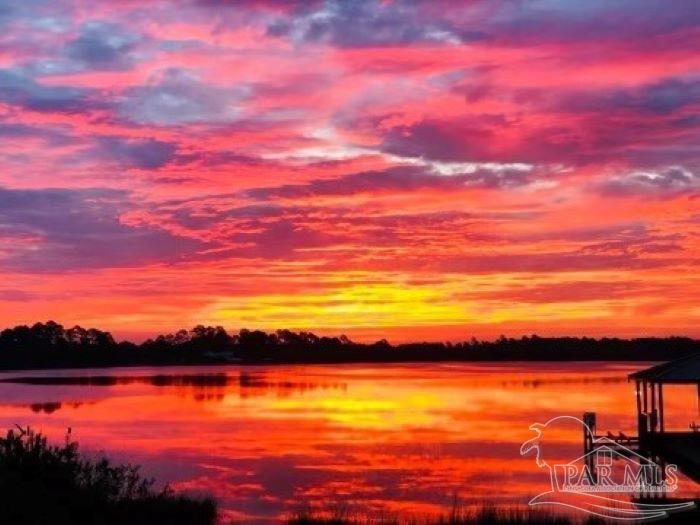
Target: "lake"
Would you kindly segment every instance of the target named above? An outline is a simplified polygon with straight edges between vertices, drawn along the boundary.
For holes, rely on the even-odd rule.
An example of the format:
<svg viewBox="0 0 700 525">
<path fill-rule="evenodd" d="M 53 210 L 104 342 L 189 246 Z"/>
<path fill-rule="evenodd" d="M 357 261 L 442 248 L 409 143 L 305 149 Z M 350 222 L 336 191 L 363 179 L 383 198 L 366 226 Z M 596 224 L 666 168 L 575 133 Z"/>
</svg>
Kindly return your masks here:
<svg viewBox="0 0 700 525">
<path fill-rule="evenodd" d="M 226 516 L 246 522 L 273 522 L 308 505 L 355 510 L 371 515 L 396 514 L 422 517 L 449 511 L 456 499 L 461 506 L 489 501 L 509 505 L 522 504 L 549 487 L 549 477 L 530 456 L 520 457 L 520 444 L 534 436 L 529 425 L 562 415 L 581 416 L 586 410 L 598 413 L 598 430 L 636 434 L 634 385 L 627 382 L 626 375 L 647 365 L 625 363 L 424 363 L 406 364 L 135 368 L 16 372 L 0 374 L 0 391 L 0 426 L 30 425 L 58 442 L 63 439 L 68 428 L 83 450 L 93 453 L 103 451 L 116 460 L 143 464 L 144 472 L 181 490 L 212 493 L 218 498 Z M 667 426 L 687 429 L 689 422 L 699 420 L 696 389 L 667 389 Z M 582 454 L 582 432 L 573 430 L 558 434 L 554 455 L 572 458 Z M 681 478 L 680 493 L 697 497 L 700 493 L 696 484 Z"/>
</svg>

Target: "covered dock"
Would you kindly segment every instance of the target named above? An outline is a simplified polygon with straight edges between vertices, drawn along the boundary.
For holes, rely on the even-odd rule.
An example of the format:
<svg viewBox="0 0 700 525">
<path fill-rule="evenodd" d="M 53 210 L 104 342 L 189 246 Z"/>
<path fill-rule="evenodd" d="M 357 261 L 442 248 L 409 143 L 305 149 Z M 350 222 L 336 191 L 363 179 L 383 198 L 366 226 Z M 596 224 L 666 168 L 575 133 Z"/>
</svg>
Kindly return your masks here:
<svg viewBox="0 0 700 525">
<path fill-rule="evenodd" d="M 669 462 L 675 463 L 681 471 L 696 481 L 700 481 L 700 426 L 690 418 L 687 427 L 683 429 L 667 429 L 664 407 L 664 385 L 688 385 L 696 388 L 698 398 L 700 402 L 700 352 L 684 358 L 672 361 L 630 374 L 629 379 L 635 381 L 638 430 L 638 444 L 640 451 L 658 456 Z"/>
</svg>

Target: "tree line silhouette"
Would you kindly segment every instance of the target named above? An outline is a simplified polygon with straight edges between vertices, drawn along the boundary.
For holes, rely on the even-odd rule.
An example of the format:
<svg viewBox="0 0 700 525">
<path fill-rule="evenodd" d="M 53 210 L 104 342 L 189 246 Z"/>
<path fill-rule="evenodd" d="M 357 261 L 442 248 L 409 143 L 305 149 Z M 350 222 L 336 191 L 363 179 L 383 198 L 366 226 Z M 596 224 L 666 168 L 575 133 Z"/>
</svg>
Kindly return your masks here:
<svg viewBox="0 0 700 525">
<path fill-rule="evenodd" d="M 373 343 L 357 343 L 345 336 L 333 337 L 320 336 L 304 331 L 279 330 L 272 332 L 243 329 L 233 335 L 220 326 L 197 326 L 190 330 L 181 330 L 136 344 L 128 341 L 117 342 L 110 333 L 93 328 L 87 329 L 77 326 L 68 329 L 53 321 L 30 326 L 22 325 L 0 331 L 0 369 L 105 366 L 197 364 L 232 362 L 255 363 L 311 363 L 517 360 L 671 360 L 700 351 L 700 341 L 685 337 L 620 339 L 616 338 L 539 337 L 535 335 L 518 338 L 501 337 L 493 341 L 481 341 L 474 338 L 464 342 L 420 342 L 393 345 L 383 339 Z"/>
</svg>

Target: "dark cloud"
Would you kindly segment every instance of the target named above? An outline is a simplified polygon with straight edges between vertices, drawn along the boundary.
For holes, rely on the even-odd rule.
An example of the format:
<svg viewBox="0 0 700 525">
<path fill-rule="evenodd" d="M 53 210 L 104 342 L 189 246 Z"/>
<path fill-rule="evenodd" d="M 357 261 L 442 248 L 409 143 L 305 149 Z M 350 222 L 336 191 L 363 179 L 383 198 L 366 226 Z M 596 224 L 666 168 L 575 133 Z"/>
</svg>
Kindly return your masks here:
<svg viewBox="0 0 700 525">
<path fill-rule="evenodd" d="M 20 138 L 34 136 L 38 134 L 39 129 L 25 124 L 15 123 L 0 123 L 0 137 L 16 138 Z"/>
<path fill-rule="evenodd" d="M 657 113 L 668 113 L 700 102 L 700 80 L 696 79 L 680 79 L 672 78 L 660 82 L 645 86 L 632 95 L 629 102 L 621 101 L 620 104 L 623 108 L 628 105 L 636 109 L 642 109 Z"/>
<path fill-rule="evenodd" d="M 484 30 L 495 40 L 520 44 L 550 42 L 566 42 L 612 40 L 627 41 L 638 38 L 642 45 L 653 46 L 653 37 L 696 26 L 700 21 L 700 3 L 690 0 L 681 0 L 673 4 L 673 9 L 666 0 L 620 0 L 613 2 L 598 0 L 580 2 L 571 1 L 532 0 L 527 2 L 513 1 L 484 2 L 492 9 L 480 12 L 487 17 L 483 23 Z"/>
<path fill-rule="evenodd" d="M 352 174 L 336 179 L 318 179 L 305 184 L 291 184 L 277 187 L 252 189 L 246 192 L 247 196 L 258 199 L 295 198 L 322 196 L 339 196 L 375 192 L 404 192 L 428 189 L 451 191 L 469 187 L 488 188 L 498 188 L 522 186 L 533 181 L 536 172 L 528 169 L 518 169 L 505 167 L 495 169 L 477 168 L 473 171 L 448 175 L 437 174 L 426 167 L 415 166 L 394 167 L 381 171 L 371 171 Z"/>
<path fill-rule="evenodd" d="M 177 203 L 178 209 L 169 213 L 173 220 L 178 224 L 187 228 L 198 230 L 210 228 L 216 224 L 228 220 L 246 220 L 264 222 L 272 222 L 286 216 L 299 214 L 301 210 L 297 208 L 284 207 L 277 205 L 256 205 L 223 207 L 219 205 L 215 206 L 198 204 L 195 198 L 187 201 L 181 201 Z M 167 204 L 160 211 L 168 213 Z M 231 200 L 232 196 L 225 196 L 226 200 Z M 253 222 L 254 228 L 258 222 Z"/>
<path fill-rule="evenodd" d="M 150 262 L 175 261 L 192 256 L 205 244 L 194 240 L 175 236 L 165 231 L 152 228 L 127 225 L 120 221 L 120 216 L 127 208 L 128 193 L 122 191 L 105 189 L 50 189 L 18 190 L 0 188 L 0 234 L 9 242 L 0 259 L 0 267 L 19 271 L 38 272 L 73 270 L 87 268 L 134 266 Z"/>
<path fill-rule="evenodd" d="M 43 8 L 49 5 L 49 0 L 25 0 L 21 1 L 11 0 L 0 0 L 0 29 L 8 25 L 21 21 L 36 19 L 39 13 L 43 11 Z"/>
<path fill-rule="evenodd" d="M 176 145 L 171 143 L 152 139 L 138 140 L 115 137 L 103 137 L 98 140 L 100 150 L 124 166 L 142 169 L 156 169 L 165 165 L 174 159 L 176 151 Z"/>
<path fill-rule="evenodd" d="M 65 86 L 45 86 L 19 71 L 11 69 L 0 69 L 0 102 L 16 105 L 30 110 L 52 112 L 63 112 L 67 113 L 82 112 L 95 107 L 95 103 L 89 98 L 91 91 L 84 89 Z"/>
<path fill-rule="evenodd" d="M 348 241 L 348 236 L 330 231 L 325 223 L 309 218 L 312 213 L 309 209 L 271 205 L 245 206 L 214 210 L 207 207 L 187 207 L 172 214 L 171 218 L 177 225 L 199 231 L 217 230 L 217 238 L 231 247 L 227 252 L 219 252 L 217 256 L 281 258 L 285 258 L 305 249 L 323 247 Z"/>
<path fill-rule="evenodd" d="M 491 151 L 499 128 L 507 126 L 505 119 L 499 116 L 472 117 L 464 121 L 451 122 L 434 120 L 425 120 L 409 125 L 395 127 L 389 130 L 383 138 L 381 149 L 386 152 L 409 157 L 421 157 L 440 161 L 493 160 L 493 155 Z"/>
<path fill-rule="evenodd" d="M 25 124 L 8 122 L 2 122 L 0 125 L 0 137 L 4 137 L 16 139 L 29 138 L 39 138 L 45 140 L 48 146 L 59 146 L 76 143 L 79 140 L 67 132 L 65 128 L 58 127 L 50 127 L 45 125 L 39 126 L 34 126 Z"/>
<path fill-rule="evenodd" d="M 700 103 L 700 79 L 693 77 L 672 77 L 653 83 L 627 88 L 615 88 L 591 90 L 546 91 L 530 89 L 520 90 L 515 94 L 516 101 L 521 104 L 534 106 L 538 109 L 569 113 L 599 113 L 605 115 L 611 112 L 634 112 L 642 114 L 649 113 L 664 115 Z M 677 124 L 696 125 L 695 121 L 681 115 L 682 120 Z"/>
<path fill-rule="evenodd" d="M 459 28 L 451 20 L 438 16 L 426 16 L 426 9 L 431 5 L 426 2 L 382 2 L 378 0 L 362 0 L 354 1 L 332 0 L 308 10 L 298 11 L 295 15 L 277 19 L 268 26 L 268 35 L 289 37 L 302 42 L 328 42 L 337 46 L 346 47 L 390 46 L 406 44 L 458 42 L 482 39 L 486 35 L 476 28 Z"/>
<path fill-rule="evenodd" d="M 89 22 L 82 27 L 79 37 L 67 43 L 64 52 L 65 56 L 84 68 L 94 70 L 116 70 L 127 69 L 132 66 L 132 58 L 129 53 L 139 41 L 139 37 L 128 31 L 122 25 L 106 22 Z"/>
<path fill-rule="evenodd" d="M 298 42 L 326 42 L 339 47 L 391 46 L 409 44 L 458 42 L 486 40 L 513 45 L 609 40 L 624 41 L 635 39 L 642 45 L 653 45 L 653 37 L 695 27 L 700 21 L 700 4 L 691 0 L 682 0 L 671 9 L 664 0 L 623 0 L 614 2 L 592 1 L 587 2 L 536 0 L 526 2 L 503 0 L 482 0 L 460 3 L 443 0 L 397 0 L 389 2 L 378 0 L 361 0 L 355 1 L 329 0 L 322 3 L 315 3 L 293 9 L 276 18 L 267 28 L 268 34 L 290 38 Z"/>
<path fill-rule="evenodd" d="M 279 258 L 288 257 L 298 251 L 302 251 L 306 249 L 326 247 L 347 241 L 348 237 L 338 233 L 329 233 L 318 227 L 314 228 L 291 219 L 281 218 L 273 221 L 267 221 L 251 222 L 245 225 L 245 231 L 237 231 L 236 227 L 228 237 L 228 240 L 245 245 L 234 250 L 232 254 L 237 256 L 252 257 Z"/>
<path fill-rule="evenodd" d="M 558 116 L 555 124 L 539 123 L 532 117 L 516 117 L 509 120 L 501 116 L 467 115 L 463 117 L 442 120 L 434 118 L 382 130 L 380 150 L 400 156 L 451 162 L 486 162 L 579 165 L 604 162 L 628 162 L 634 166 L 657 166 L 671 158 L 680 163 L 695 162 L 700 154 L 699 130 L 693 118 L 681 118 L 697 105 L 694 87 L 679 91 L 665 83 L 639 91 L 645 95 L 587 94 L 578 98 L 571 93 L 546 102 L 541 95 L 539 102 L 534 94 L 529 98 L 522 95 L 521 107 L 534 106 L 537 112 L 544 110 Z"/>
<path fill-rule="evenodd" d="M 645 196 L 664 198 L 676 197 L 681 195 L 700 192 L 700 174 L 696 171 L 692 171 L 679 166 L 673 166 L 656 171 L 636 172 L 612 178 L 603 182 L 598 185 L 598 190 L 605 195 L 614 197 Z"/>
</svg>

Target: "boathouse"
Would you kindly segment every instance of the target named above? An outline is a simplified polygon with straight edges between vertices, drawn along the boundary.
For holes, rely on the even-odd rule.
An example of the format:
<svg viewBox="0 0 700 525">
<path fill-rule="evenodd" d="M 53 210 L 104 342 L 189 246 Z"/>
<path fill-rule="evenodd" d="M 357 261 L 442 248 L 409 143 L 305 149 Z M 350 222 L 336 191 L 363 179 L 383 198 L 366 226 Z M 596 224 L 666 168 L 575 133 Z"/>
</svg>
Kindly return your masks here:
<svg viewBox="0 0 700 525">
<path fill-rule="evenodd" d="M 676 463 L 683 472 L 696 480 L 700 479 L 700 428 L 698 419 L 698 406 L 694 407 L 693 414 L 689 406 L 687 427 L 667 429 L 664 414 L 664 386 L 673 385 L 686 385 L 697 390 L 698 401 L 700 404 L 700 353 L 672 361 L 630 374 L 629 379 L 635 381 L 639 445 L 640 449 L 660 455 L 670 462 Z"/>
</svg>

